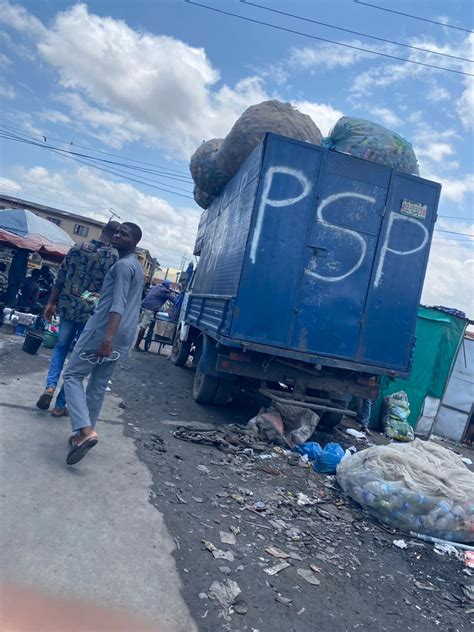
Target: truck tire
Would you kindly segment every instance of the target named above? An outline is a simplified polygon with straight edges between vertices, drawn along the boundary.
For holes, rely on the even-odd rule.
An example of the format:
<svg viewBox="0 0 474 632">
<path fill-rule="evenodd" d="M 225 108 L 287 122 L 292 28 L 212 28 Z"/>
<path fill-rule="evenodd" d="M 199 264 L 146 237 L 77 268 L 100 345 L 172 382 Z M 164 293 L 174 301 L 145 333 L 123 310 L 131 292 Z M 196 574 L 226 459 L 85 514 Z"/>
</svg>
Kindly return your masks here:
<svg viewBox="0 0 474 632">
<path fill-rule="evenodd" d="M 211 404 L 216 393 L 220 382 L 219 378 L 206 374 L 198 366 L 195 373 L 193 385 L 193 399 L 200 404 Z"/>
<path fill-rule="evenodd" d="M 342 419 L 343 415 L 338 413 L 332 412 L 325 412 L 321 417 L 319 422 L 318 427 L 329 429 L 334 428 L 339 424 Z"/>
<path fill-rule="evenodd" d="M 182 341 L 179 336 L 179 332 L 177 331 L 174 338 L 171 350 L 171 354 L 170 357 L 171 361 L 175 366 L 182 367 L 186 365 L 191 349 L 192 344 L 190 340 Z"/>
<path fill-rule="evenodd" d="M 215 393 L 212 400 L 212 403 L 217 406 L 224 406 L 230 403 L 236 394 L 237 390 L 237 383 L 217 378 L 219 382 Z"/>
</svg>

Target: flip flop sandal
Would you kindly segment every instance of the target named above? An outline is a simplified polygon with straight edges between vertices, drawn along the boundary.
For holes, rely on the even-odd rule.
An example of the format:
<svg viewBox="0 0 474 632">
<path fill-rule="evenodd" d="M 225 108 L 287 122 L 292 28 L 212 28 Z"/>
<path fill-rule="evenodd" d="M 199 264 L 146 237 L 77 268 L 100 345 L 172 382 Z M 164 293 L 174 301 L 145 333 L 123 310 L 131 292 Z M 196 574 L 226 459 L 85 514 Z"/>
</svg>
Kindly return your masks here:
<svg viewBox="0 0 474 632">
<path fill-rule="evenodd" d="M 36 404 L 37 408 L 41 409 L 42 410 L 48 410 L 49 407 L 53 397 L 54 393 L 49 393 L 45 391 L 40 397 Z"/>
<path fill-rule="evenodd" d="M 82 444 L 78 445 L 73 442 L 71 437 L 69 441 L 71 446 L 67 456 L 66 462 L 68 465 L 72 465 L 76 464 L 83 459 L 90 449 L 94 447 L 98 442 L 98 437 L 92 437 L 85 440 Z"/>
<path fill-rule="evenodd" d="M 68 416 L 68 409 L 65 407 L 54 407 L 51 412 L 51 416 L 58 418 L 59 417 L 63 417 Z"/>
</svg>

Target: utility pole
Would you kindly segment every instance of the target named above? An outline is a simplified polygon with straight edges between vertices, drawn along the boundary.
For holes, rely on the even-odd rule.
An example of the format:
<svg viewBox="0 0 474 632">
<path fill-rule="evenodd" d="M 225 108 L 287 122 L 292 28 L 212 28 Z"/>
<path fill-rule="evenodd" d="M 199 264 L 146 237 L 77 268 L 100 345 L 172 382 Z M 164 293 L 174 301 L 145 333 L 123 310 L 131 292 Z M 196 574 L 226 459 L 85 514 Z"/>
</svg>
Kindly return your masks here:
<svg viewBox="0 0 474 632">
<path fill-rule="evenodd" d="M 121 219 L 120 215 L 119 215 L 115 212 L 113 208 L 111 208 L 107 210 L 111 215 L 111 216 L 109 219 L 110 222 L 115 216 L 117 219 Z"/>
</svg>

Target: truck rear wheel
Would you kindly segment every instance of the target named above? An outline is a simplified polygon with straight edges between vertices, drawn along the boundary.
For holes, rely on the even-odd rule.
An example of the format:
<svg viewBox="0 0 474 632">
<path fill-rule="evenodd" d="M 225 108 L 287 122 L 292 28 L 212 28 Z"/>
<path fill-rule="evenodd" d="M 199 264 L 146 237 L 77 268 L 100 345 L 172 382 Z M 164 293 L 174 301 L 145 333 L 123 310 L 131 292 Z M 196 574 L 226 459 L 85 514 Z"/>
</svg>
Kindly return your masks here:
<svg viewBox="0 0 474 632">
<path fill-rule="evenodd" d="M 339 424 L 342 419 L 343 415 L 338 413 L 332 412 L 325 412 L 321 417 L 319 422 L 318 427 L 330 429 L 335 427 Z"/>
<path fill-rule="evenodd" d="M 206 374 L 198 367 L 195 373 L 193 385 L 193 398 L 197 403 L 204 404 L 209 404 L 213 403 L 213 399 L 216 394 L 220 381 L 217 377 Z"/>
<path fill-rule="evenodd" d="M 231 402 L 237 391 L 237 384 L 226 380 L 217 378 L 219 382 L 215 393 L 212 400 L 212 403 L 217 406 L 224 406 Z"/>
<path fill-rule="evenodd" d="M 172 363 L 176 366 L 183 367 L 186 363 L 188 359 L 191 349 L 191 344 L 192 344 L 190 340 L 182 341 L 179 336 L 179 331 L 177 331 L 172 345 L 170 358 Z"/>
</svg>

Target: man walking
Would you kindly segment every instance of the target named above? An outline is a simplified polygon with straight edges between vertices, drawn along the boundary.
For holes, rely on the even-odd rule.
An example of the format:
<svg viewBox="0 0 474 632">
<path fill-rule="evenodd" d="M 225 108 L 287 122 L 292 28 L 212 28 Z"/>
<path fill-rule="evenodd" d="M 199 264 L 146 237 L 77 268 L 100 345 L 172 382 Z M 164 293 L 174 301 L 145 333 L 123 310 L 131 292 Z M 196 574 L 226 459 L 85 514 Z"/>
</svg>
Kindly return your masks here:
<svg viewBox="0 0 474 632">
<path fill-rule="evenodd" d="M 170 288 L 171 283 L 167 278 L 160 284 L 150 289 L 141 305 L 142 311 L 142 316 L 139 325 L 139 330 L 136 342 L 134 348 L 137 351 L 141 351 L 140 344 L 145 334 L 147 327 L 153 322 L 155 313 L 159 311 L 167 300 L 175 304 L 176 298 Z"/>
<path fill-rule="evenodd" d="M 108 270 L 117 260 L 117 255 L 111 245 L 113 235 L 120 224 L 116 221 L 110 221 L 103 229 L 99 239 L 86 242 L 80 246 L 73 246 L 63 261 L 45 309 L 45 318 L 50 321 L 57 309 L 60 320 L 58 339 L 51 358 L 44 392 L 36 403 L 37 407 L 43 410 L 48 409 L 54 395 L 66 357 L 75 339 L 79 336 L 92 312 L 94 305 L 81 299 L 81 295 L 86 291 L 96 293 L 100 292 L 103 281 Z M 52 415 L 58 417 L 67 415 L 64 387 L 59 392 Z"/>
<path fill-rule="evenodd" d="M 119 260 L 110 269 L 105 277 L 97 310 L 87 323 L 73 351 L 64 376 L 65 389 L 71 423 L 74 434 L 69 441 L 70 447 L 66 462 L 70 465 L 77 464 L 98 441 L 95 426 L 99 416 L 108 382 L 114 370 L 117 359 L 127 355 L 133 342 L 139 315 L 141 294 L 144 280 L 142 268 L 134 253 L 142 234 L 141 230 L 136 224 L 125 222 L 120 225 L 115 234 L 112 243 L 119 253 Z M 89 375 L 87 390 L 84 392 L 83 381 Z"/>
</svg>

